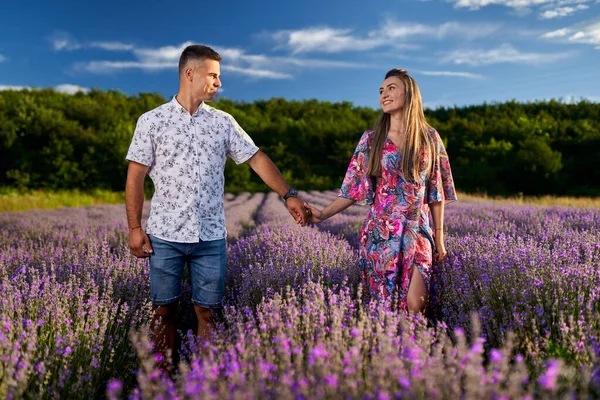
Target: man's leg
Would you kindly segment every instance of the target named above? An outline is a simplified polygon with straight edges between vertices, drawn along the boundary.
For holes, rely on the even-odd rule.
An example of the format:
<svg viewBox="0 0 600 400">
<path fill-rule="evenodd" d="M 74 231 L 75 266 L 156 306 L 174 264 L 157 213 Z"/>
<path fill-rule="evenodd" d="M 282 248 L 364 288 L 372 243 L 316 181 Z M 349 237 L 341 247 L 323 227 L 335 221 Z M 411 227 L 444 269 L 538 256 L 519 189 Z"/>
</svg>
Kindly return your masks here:
<svg viewBox="0 0 600 400">
<path fill-rule="evenodd" d="M 226 243 L 225 239 L 211 241 L 200 241 L 190 256 L 190 273 L 192 284 L 193 293 L 192 298 L 196 315 L 198 320 L 198 325 L 197 334 L 202 342 L 211 340 L 212 332 L 215 328 L 215 318 L 214 313 L 218 308 L 222 307 L 222 302 L 224 295 L 224 288 L 226 261 Z"/>
<path fill-rule="evenodd" d="M 178 302 L 165 305 L 157 306 L 153 306 L 153 317 L 151 326 L 152 336 L 152 340 L 154 344 L 154 351 L 160 353 L 164 359 L 159 364 L 162 370 L 171 373 L 171 366 L 177 364 L 179 357 L 178 351 L 180 344 L 179 336 L 177 334 L 177 324 L 175 319 Z"/>
<path fill-rule="evenodd" d="M 216 327 L 214 320 L 213 312 L 208 308 L 202 307 L 194 304 L 195 313 L 198 321 L 197 331 L 197 335 L 201 342 L 211 341 L 212 337 L 212 332 Z"/>
<path fill-rule="evenodd" d="M 176 319 L 178 300 L 181 295 L 181 281 L 185 263 L 185 252 L 180 243 L 169 242 L 149 235 L 153 251 L 150 257 L 150 298 L 153 304 L 153 315 L 151 327 L 155 351 L 160 353 L 163 357 L 162 369 L 166 370 L 171 363 L 175 364 L 178 360 L 179 340 L 177 333 L 178 322 Z"/>
</svg>

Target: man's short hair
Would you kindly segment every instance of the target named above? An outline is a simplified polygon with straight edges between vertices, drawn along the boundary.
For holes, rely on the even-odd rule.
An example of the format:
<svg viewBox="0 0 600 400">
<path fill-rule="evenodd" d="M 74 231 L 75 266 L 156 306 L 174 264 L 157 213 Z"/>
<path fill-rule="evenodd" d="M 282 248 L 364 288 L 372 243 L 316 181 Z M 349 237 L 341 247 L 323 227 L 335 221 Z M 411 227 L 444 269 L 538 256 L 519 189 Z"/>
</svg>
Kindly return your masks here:
<svg viewBox="0 0 600 400">
<path fill-rule="evenodd" d="M 207 46 L 201 45 L 190 45 L 185 48 L 182 53 L 180 57 L 179 64 L 179 74 L 181 74 L 185 68 L 189 61 L 203 61 L 207 59 L 211 59 L 220 62 L 222 58 L 218 53 L 211 48 Z"/>
</svg>

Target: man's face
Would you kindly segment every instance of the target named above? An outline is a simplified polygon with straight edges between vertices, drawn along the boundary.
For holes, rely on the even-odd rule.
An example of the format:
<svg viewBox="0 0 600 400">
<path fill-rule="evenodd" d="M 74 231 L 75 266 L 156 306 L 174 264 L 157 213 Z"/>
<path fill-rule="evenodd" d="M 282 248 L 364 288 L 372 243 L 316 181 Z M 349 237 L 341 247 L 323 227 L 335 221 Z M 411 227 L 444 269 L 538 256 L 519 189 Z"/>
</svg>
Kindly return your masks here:
<svg viewBox="0 0 600 400">
<path fill-rule="evenodd" d="M 212 100 L 217 92 L 217 89 L 221 86 L 220 75 L 220 63 L 215 60 L 208 59 L 200 63 L 192 63 L 186 70 L 186 78 L 190 83 L 190 90 L 194 96 L 203 101 L 208 101 Z"/>
</svg>

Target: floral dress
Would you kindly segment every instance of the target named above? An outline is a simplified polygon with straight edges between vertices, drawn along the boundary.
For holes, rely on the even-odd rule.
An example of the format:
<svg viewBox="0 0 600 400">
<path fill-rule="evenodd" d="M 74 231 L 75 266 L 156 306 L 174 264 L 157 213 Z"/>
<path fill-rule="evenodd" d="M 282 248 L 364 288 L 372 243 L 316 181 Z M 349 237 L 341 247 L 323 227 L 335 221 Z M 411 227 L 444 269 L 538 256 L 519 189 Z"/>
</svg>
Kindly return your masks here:
<svg viewBox="0 0 600 400">
<path fill-rule="evenodd" d="M 338 196 L 356 201 L 360 204 L 371 204 L 360 235 L 360 263 L 372 297 L 387 302 L 393 308 L 395 304 L 402 309 L 407 310 L 407 297 L 414 266 L 419 270 L 428 294 L 430 289 L 434 243 L 434 233 L 430 226 L 430 216 L 429 203 L 444 201 L 449 202 L 457 199 L 447 153 L 439 134 L 434 130 L 430 131 L 438 148 L 438 156 L 433 162 L 433 172 L 429 178 L 424 170 L 419 183 L 414 184 L 405 180 L 401 172 L 402 153 L 388 137 L 383 145 L 381 165 L 382 175 L 377 178 L 375 192 L 371 177 L 367 175 L 369 160 L 369 144 L 375 131 L 371 130 L 364 133 L 352 157 Z M 422 155 L 422 167 L 427 153 L 424 148 Z"/>
</svg>

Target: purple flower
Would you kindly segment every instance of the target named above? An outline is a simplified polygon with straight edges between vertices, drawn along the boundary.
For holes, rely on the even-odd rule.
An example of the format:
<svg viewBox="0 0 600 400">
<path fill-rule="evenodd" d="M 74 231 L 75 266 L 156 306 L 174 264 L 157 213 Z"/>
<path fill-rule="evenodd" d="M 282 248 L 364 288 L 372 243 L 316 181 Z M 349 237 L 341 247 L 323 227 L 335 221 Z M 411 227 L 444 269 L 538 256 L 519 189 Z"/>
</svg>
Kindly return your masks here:
<svg viewBox="0 0 600 400">
<path fill-rule="evenodd" d="M 516 333 L 517 348 L 528 348 L 527 357 L 544 357 L 546 339 L 571 344 L 582 354 L 600 354 L 593 311 L 600 294 L 597 283 L 598 243 L 595 233 L 600 223 L 600 210 L 555 209 L 460 202 L 448 207 L 448 261 L 433 268 L 430 301 L 438 322 L 437 329 L 402 320 L 393 312 L 382 311 L 377 302 L 362 304 L 355 296 L 360 282 L 359 233 L 368 209 L 354 207 L 316 227 L 297 227 L 276 194 L 247 194 L 226 204 L 229 232 L 227 294 L 227 332 L 201 350 L 193 332 L 185 336 L 181 384 L 174 385 L 166 376 L 145 368 L 155 362 L 152 344 L 139 340 L 134 343 L 140 360 L 139 366 L 130 366 L 129 357 L 99 357 L 129 348 L 129 326 L 144 326 L 150 319 L 148 261 L 134 259 L 127 248 L 124 206 L 90 210 L 73 209 L 8 216 L 0 214 L 0 275 L 9 277 L 0 281 L 0 305 L 14 318 L 0 317 L 0 346 L 12 350 L 0 356 L 7 369 L 6 374 L 37 385 L 47 376 L 53 376 L 44 388 L 51 398 L 62 398 L 77 390 L 81 397 L 94 397 L 93 385 L 80 383 L 100 381 L 107 371 L 117 371 L 121 378 L 134 374 L 143 377 L 129 395 L 132 400 L 141 399 L 149 384 L 152 398 L 216 397 L 221 387 L 234 397 L 270 398 L 289 389 L 293 398 L 316 398 L 351 387 L 350 397 L 373 399 L 406 396 L 421 380 L 432 398 L 446 382 L 428 382 L 430 369 L 440 367 L 447 357 L 473 371 L 484 397 L 492 397 L 500 381 L 524 382 L 519 398 L 530 390 L 560 390 L 560 361 L 549 362 L 533 389 L 523 364 L 505 374 L 498 366 L 509 356 L 505 342 L 507 331 Z M 306 198 L 320 208 L 338 196 L 336 192 L 310 192 Z M 123 383 L 113 380 L 106 385 L 106 397 L 113 400 L 123 395 Z M 572 329 L 553 330 L 558 313 L 576 319 L 561 322 Z M 448 331 L 455 332 L 442 350 L 435 351 Z M 532 339 L 532 347 L 520 346 L 521 333 Z M 189 282 L 183 282 L 184 301 L 192 295 Z M 486 347 L 490 348 L 488 370 L 481 355 Z M 470 323 L 473 311 L 479 314 L 479 327 Z M 451 381 L 457 377 L 443 373 L 440 379 Z M 565 392 L 578 393 L 573 381 Z M 524 363 L 524 356 L 517 355 L 514 363 Z M 462 348 L 473 337 L 468 352 Z M 585 359 L 577 356 L 575 369 Z M 373 381 L 383 382 L 377 387 L 368 386 Z M 589 379 L 598 380 L 598 370 Z M 68 364 L 60 355 L 68 355 Z"/>
<path fill-rule="evenodd" d="M 406 389 L 409 389 L 411 385 L 410 379 L 409 379 L 406 377 L 402 377 L 398 379 L 398 383 L 401 384 L 399 385 Z"/>
<path fill-rule="evenodd" d="M 492 349 L 490 353 L 490 360 L 497 363 L 501 361 L 502 359 L 502 352 L 496 349 Z"/>
<path fill-rule="evenodd" d="M 329 387 L 336 388 L 338 387 L 338 381 L 336 376 L 332 375 L 327 375 L 329 376 L 325 376 L 324 380 L 325 382 Z"/>
<path fill-rule="evenodd" d="M 524 361 L 524 356 L 520 354 L 517 354 L 515 358 L 515 361 L 518 363 L 520 363 Z"/>
<path fill-rule="evenodd" d="M 109 400 L 113 400 L 118 399 L 121 393 L 123 386 L 121 381 L 117 379 L 113 379 L 108 382 L 106 390 L 106 395 Z"/>
<path fill-rule="evenodd" d="M 477 354 L 481 354 L 483 351 L 483 346 L 481 342 L 480 341 L 476 341 L 476 343 L 474 343 L 472 347 L 472 351 Z"/>
<path fill-rule="evenodd" d="M 330 357 L 331 355 L 326 350 L 324 344 L 318 344 L 318 345 L 314 347 L 311 351 L 309 355 L 309 364 L 312 365 L 315 363 L 317 359 L 325 359 Z"/>
<path fill-rule="evenodd" d="M 557 378 L 560 372 L 558 362 L 555 360 L 549 360 L 547 363 L 547 369 L 545 373 L 537 381 L 545 388 L 549 390 L 557 390 Z"/>
</svg>

